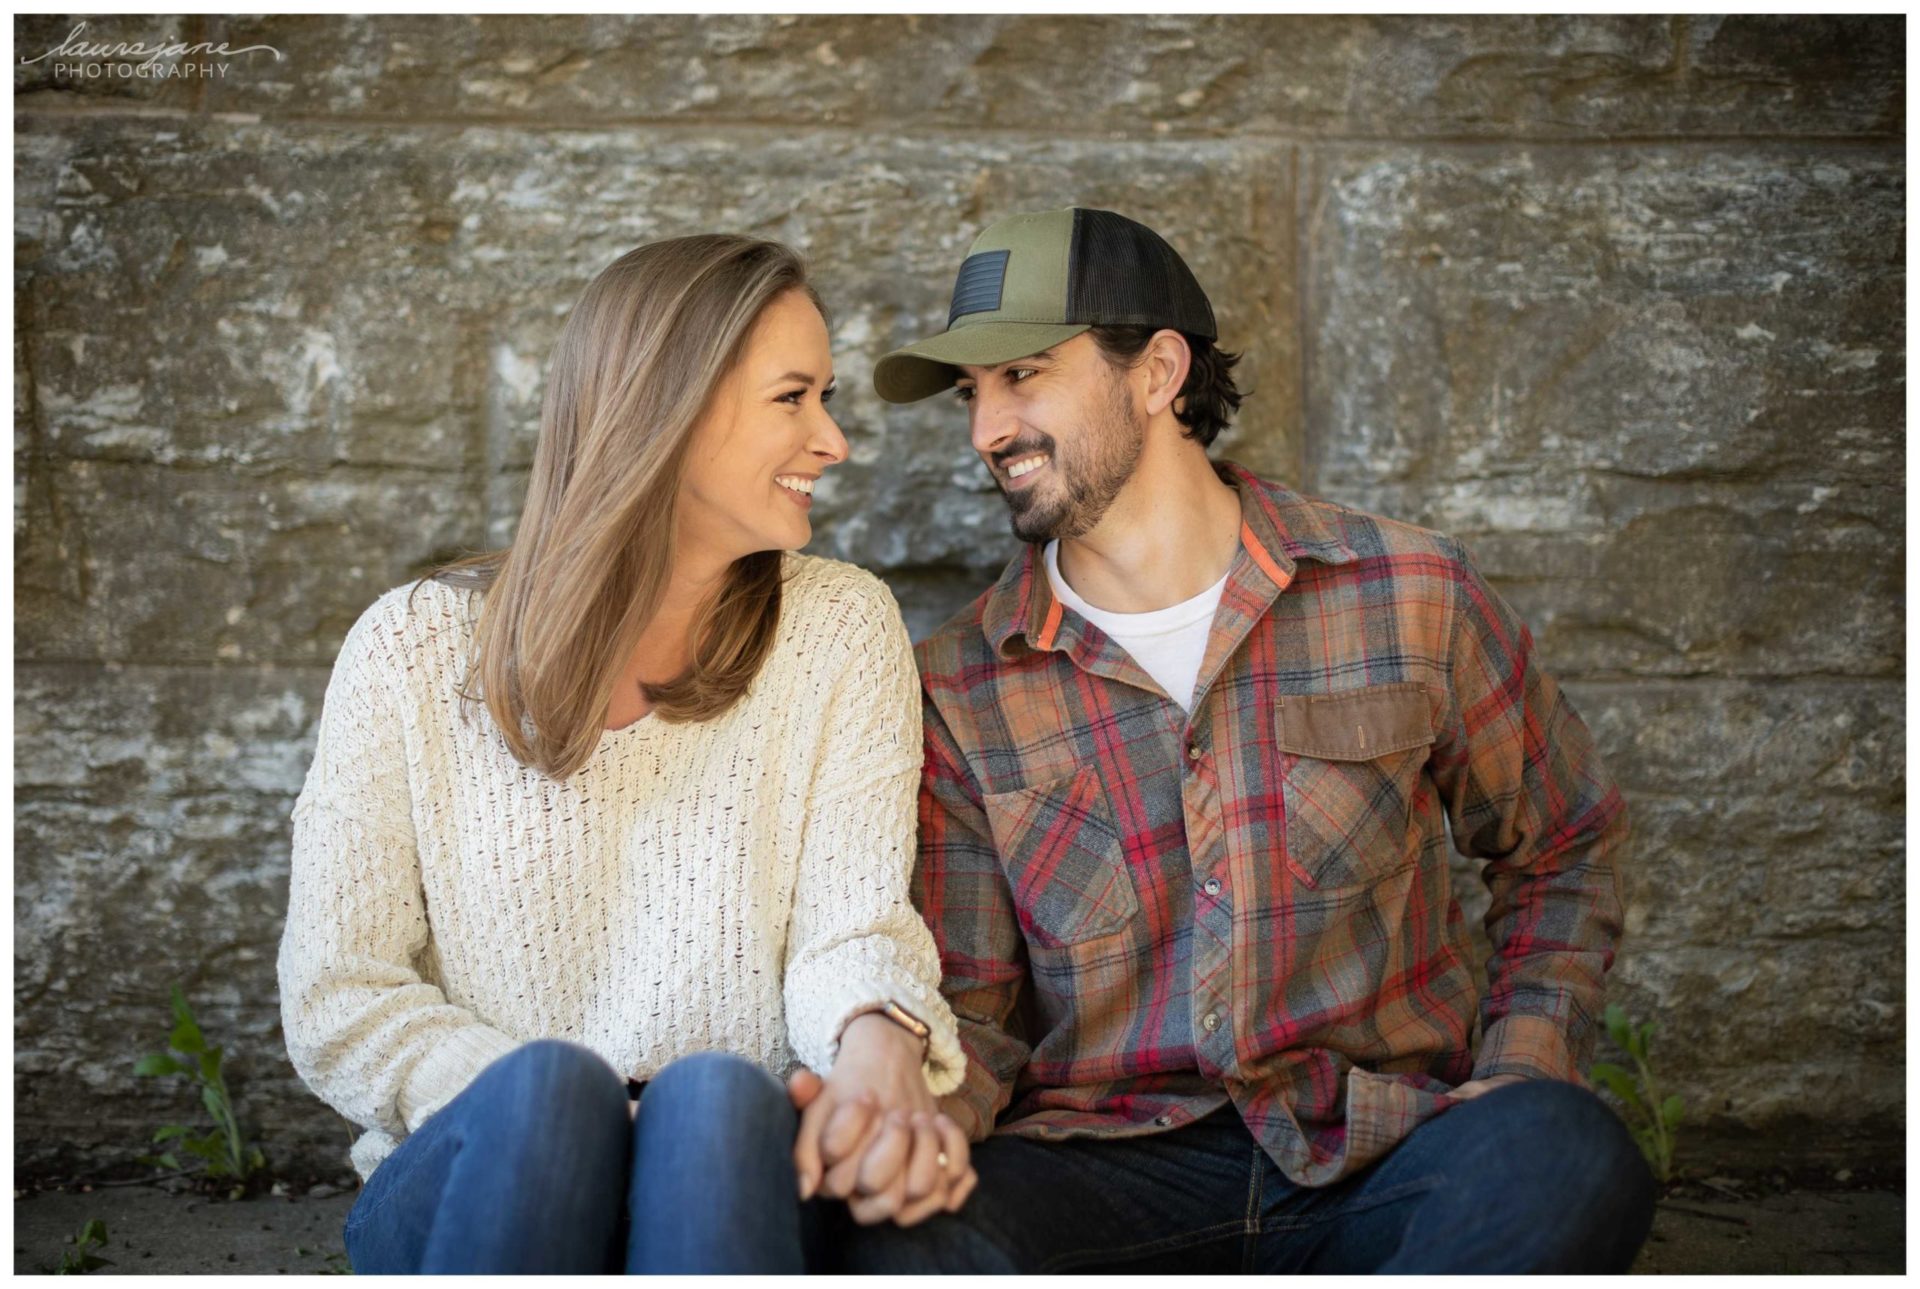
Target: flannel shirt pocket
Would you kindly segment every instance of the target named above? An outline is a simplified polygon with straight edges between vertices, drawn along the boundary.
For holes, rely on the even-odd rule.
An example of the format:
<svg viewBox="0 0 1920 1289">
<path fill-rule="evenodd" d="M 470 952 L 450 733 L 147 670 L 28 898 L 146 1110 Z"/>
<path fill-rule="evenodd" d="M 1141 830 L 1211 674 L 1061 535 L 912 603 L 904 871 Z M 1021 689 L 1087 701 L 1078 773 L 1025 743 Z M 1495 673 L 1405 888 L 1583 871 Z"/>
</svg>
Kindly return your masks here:
<svg viewBox="0 0 1920 1289">
<path fill-rule="evenodd" d="M 1277 706 L 1276 731 L 1286 817 L 1283 830 L 1286 861 L 1298 879 L 1317 890 L 1366 885 L 1417 863 L 1421 850 L 1408 839 L 1412 802 L 1436 735 L 1425 685 L 1411 681 L 1384 683 L 1335 694 L 1283 696 Z"/>
<path fill-rule="evenodd" d="M 1052 782 L 1008 792 L 983 794 L 982 801 L 1015 902 L 1021 929 L 1032 945 L 1058 949 L 1125 930 L 1140 908 L 1124 860 L 1123 843 L 1102 784 L 1093 767 L 1083 767 L 1072 774 Z"/>
</svg>

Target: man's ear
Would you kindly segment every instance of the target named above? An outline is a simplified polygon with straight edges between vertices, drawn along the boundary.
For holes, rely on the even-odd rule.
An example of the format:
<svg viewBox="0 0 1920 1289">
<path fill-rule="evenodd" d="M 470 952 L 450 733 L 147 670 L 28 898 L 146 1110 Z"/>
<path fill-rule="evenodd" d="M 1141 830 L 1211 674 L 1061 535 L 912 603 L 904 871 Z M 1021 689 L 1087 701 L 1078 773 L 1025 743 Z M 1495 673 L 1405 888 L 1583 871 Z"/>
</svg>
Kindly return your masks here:
<svg viewBox="0 0 1920 1289">
<path fill-rule="evenodd" d="M 1192 359 L 1190 347 L 1180 332 L 1170 329 L 1162 329 L 1152 336 L 1141 356 L 1141 365 L 1147 375 L 1146 412 L 1151 417 L 1170 407 L 1180 410 L 1176 405 L 1190 369 Z"/>
</svg>

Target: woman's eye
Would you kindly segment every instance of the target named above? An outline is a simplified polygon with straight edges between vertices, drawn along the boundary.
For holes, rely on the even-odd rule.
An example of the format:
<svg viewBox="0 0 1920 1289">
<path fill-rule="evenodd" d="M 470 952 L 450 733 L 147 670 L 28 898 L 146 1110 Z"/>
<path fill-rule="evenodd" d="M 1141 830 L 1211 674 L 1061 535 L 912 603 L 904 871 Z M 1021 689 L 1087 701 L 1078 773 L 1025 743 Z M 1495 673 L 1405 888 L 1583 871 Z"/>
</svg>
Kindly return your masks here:
<svg viewBox="0 0 1920 1289">
<path fill-rule="evenodd" d="M 837 392 L 838 386 L 835 384 L 829 386 L 822 391 L 821 400 L 823 405 L 830 401 Z"/>
<path fill-rule="evenodd" d="M 799 389 L 779 396 L 776 401 L 785 402 L 789 402 L 797 406 L 800 399 L 804 397 L 806 389 Z"/>
</svg>

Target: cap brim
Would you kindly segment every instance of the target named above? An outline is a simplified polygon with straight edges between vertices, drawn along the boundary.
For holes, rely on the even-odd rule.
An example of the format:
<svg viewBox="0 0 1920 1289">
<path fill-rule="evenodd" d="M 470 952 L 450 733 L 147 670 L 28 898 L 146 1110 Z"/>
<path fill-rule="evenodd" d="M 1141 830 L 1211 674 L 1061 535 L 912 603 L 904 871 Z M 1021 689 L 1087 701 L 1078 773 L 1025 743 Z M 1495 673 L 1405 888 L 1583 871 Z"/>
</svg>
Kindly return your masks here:
<svg viewBox="0 0 1920 1289">
<path fill-rule="evenodd" d="M 888 353 L 877 362 L 873 374 L 874 388 L 883 400 L 894 403 L 908 403 L 929 397 L 953 385 L 959 374 L 956 364 L 991 366 L 1038 353 L 1088 330 L 1090 324 L 984 322 L 955 329 Z"/>
</svg>

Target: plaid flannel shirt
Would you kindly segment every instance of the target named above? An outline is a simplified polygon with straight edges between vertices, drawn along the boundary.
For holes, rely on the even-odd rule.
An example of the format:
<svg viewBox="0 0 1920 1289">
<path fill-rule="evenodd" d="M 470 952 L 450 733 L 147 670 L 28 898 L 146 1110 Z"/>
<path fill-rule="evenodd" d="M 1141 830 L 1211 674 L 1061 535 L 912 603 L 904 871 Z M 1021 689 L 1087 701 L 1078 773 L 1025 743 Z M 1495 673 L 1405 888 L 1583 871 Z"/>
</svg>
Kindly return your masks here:
<svg viewBox="0 0 1920 1289">
<path fill-rule="evenodd" d="M 1028 546 L 991 589 L 915 649 L 924 691 L 925 760 L 913 898 L 934 933 L 969 1064 L 965 1084 L 942 1102 L 977 1142 L 995 1131 L 1036 1138 L 1143 1135 L 1187 1124 L 1230 1101 L 1276 1164 L 1298 1185 L 1325 1186 L 1379 1159 L 1420 1123 L 1456 1103 L 1446 1094 L 1464 1080 L 1514 1072 L 1582 1084 L 1623 919 L 1618 865 L 1629 834 L 1626 808 L 1576 710 L 1535 658 L 1530 631 L 1448 535 L 1311 498 L 1224 461 L 1214 468 L 1240 494 L 1243 525 L 1187 714 L 1110 637 L 1053 598 L 1037 546 Z M 1486 860 L 1492 954 L 1485 997 L 1475 988 L 1462 910 L 1451 893 L 1448 826 L 1454 848 Z"/>
</svg>

